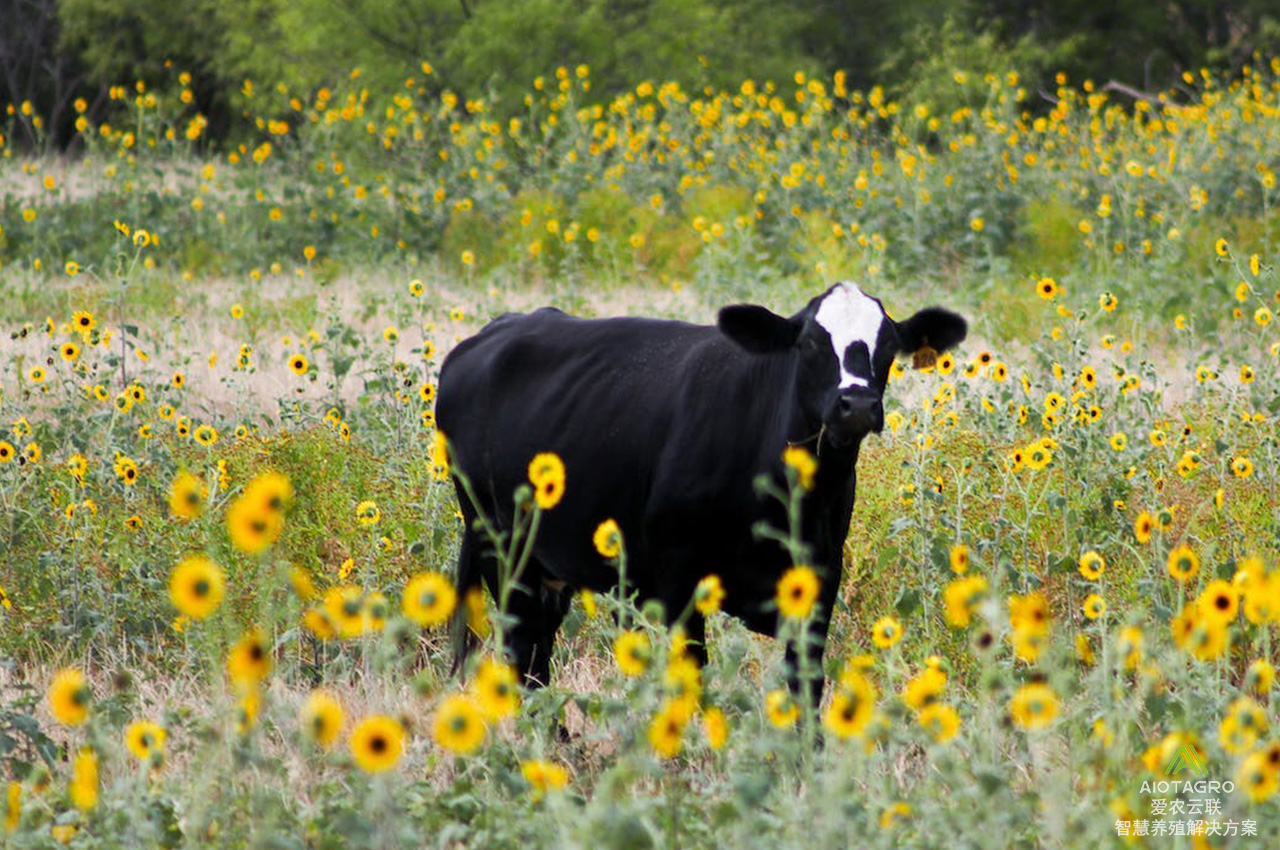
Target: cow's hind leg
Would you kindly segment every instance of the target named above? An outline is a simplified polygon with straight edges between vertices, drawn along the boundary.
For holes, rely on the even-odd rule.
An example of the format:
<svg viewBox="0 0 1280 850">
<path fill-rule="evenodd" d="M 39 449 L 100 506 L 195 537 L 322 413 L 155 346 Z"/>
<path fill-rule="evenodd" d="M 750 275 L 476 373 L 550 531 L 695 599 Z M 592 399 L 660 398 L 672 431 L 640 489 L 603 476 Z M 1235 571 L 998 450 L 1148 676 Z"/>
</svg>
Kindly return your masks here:
<svg viewBox="0 0 1280 850">
<path fill-rule="evenodd" d="M 459 603 L 451 628 L 451 641 L 454 655 L 453 668 L 455 674 L 463 668 L 468 657 L 478 643 L 477 637 L 470 627 L 469 610 L 466 599 L 468 593 L 481 587 L 482 582 L 492 587 L 495 579 L 496 566 L 491 554 L 486 554 L 486 548 L 478 532 L 473 530 L 469 521 L 462 537 L 455 577 L 459 598 Z"/>
</svg>

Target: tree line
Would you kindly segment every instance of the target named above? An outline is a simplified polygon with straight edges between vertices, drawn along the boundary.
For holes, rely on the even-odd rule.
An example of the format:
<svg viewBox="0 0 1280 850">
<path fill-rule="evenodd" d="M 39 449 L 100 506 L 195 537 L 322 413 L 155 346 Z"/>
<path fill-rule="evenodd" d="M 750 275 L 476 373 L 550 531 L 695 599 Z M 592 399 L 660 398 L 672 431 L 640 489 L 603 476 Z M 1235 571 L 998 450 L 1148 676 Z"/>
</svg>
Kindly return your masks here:
<svg viewBox="0 0 1280 850">
<path fill-rule="evenodd" d="M 1116 81 L 1142 93 L 1179 85 L 1183 71 L 1237 72 L 1255 57 L 1280 50 L 1280 13 L 1272 0 L 1163 0 L 1127 3 L 1110 0 L 519 0 L 92 0 L 0 0 L 0 105 L 30 103 L 58 145 L 74 138 L 75 100 L 82 99 L 92 116 L 102 117 L 110 110 L 109 86 L 139 80 L 160 86 L 179 69 L 190 74 L 193 106 L 210 119 L 208 138 L 217 140 L 244 134 L 242 82 L 309 92 L 360 69 L 367 86 L 395 87 L 429 61 L 432 86 L 483 99 L 499 115 L 519 114 L 532 79 L 562 65 L 590 67 L 593 96 L 603 100 L 644 80 L 675 80 L 690 88 L 735 86 L 743 80 L 787 80 L 797 71 L 826 75 L 843 69 L 851 89 L 881 85 L 893 95 L 922 97 L 955 69 L 973 73 L 1017 69 L 1031 88 L 1053 88 L 1053 74 L 1064 71 L 1071 80 Z"/>
</svg>

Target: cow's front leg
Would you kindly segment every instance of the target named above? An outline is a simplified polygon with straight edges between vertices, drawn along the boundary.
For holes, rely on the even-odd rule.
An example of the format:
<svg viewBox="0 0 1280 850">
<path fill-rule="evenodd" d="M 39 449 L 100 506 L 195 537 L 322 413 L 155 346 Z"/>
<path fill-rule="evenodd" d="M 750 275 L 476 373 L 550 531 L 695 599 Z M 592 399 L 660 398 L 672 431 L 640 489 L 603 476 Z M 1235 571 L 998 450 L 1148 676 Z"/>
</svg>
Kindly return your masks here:
<svg viewBox="0 0 1280 850">
<path fill-rule="evenodd" d="M 797 641 L 788 641 L 785 656 L 788 687 L 794 698 L 801 699 L 807 695 L 811 707 L 815 709 L 821 704 L 825 682 L 823 658 L 829 623 L 829 615 L 821 613 L 812 617 L 807 624 L 804 640 L 803 653 L 797 649 Z"/>
<path fill-rule="evenodd" d="M 816 709 L 820 706 L 825 683 L 823 661 L 831 618 L 838 593 L 839 571 L 819 568 L 820 589 L 813 613 L 806 624 L 803 637 L 788 641 L 785 656 L 788 686 L 794 697 L 800 699 L 807 693 L 812 708 Z M 798 649 L 797 643 L 802 640 L 804 645 Z"/>
<path fill-rule="evenodd" d="M 562 588 L 552 588 L 544 585 L 538 574 L 526 577 L 531 587 L 514 589 L 509 598 L 509 613 L 513 621 L 507 634 L 506 651 L 509 659 L 519 673 L 526 688 L 535 689 L 546 686 L 550 681 L 550 668 L 556 634 L 569 608 L 569 592 Z"/>
</svg>

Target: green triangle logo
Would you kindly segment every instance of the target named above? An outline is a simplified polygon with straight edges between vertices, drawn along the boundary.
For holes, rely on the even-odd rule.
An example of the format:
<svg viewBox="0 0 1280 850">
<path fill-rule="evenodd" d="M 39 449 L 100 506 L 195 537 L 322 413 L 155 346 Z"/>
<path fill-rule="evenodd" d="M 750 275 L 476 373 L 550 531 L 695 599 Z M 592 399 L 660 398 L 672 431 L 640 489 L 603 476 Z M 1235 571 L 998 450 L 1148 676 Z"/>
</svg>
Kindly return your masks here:
<svg viewBox="0 0 1280 850">
<path fill-rule="evenodd" d="M 1177 749 L 1165 772 L 1166 776 L 1174 776 L 1185 770 L 1190 770 L 1197 776 L 1207 776 L 1208 772 L 1203 760 L 1194 747 L 1188 743 L 1183 743 Z"/>
</svg>

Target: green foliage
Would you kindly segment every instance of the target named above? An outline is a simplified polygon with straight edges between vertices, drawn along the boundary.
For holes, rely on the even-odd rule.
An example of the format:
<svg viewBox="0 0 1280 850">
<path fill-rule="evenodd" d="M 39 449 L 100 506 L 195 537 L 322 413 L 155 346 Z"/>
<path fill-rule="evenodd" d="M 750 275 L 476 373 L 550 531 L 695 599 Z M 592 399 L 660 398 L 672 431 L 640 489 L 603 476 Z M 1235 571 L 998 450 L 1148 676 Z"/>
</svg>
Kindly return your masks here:
<svg viewBox="0 0 1280 850">
<path fill-rule="evenodd" d="M 954 117 L 937 106 L 956 78 L 920 81 L 927 103 L 807 77 L 780 85 L 736 83 L 712 94 L 641 80 L 599 108 L 589 102 L 596 72 L 549 74 L 519 123 L 497 120 L 485 104 L 421 90 L 384 99 L 344 71 L 326 98 L 258 85 L 244 91 L 254 138 L 210 156 L 177 79 L 122 99 L 111 127 L 85 120 L 82 161 L 0 160 L 0 324 L 0 757 L 4 847 L 383 847 L 431 844 L 496 847 L 1094 847 L 1118 844 L 1116 821 L 1156 820 L 1144 781 L 1160 781 L 1171 753 L 1188 740 L 1235 792 L 1220 795 L 1222 819 L 1255 826 L 1261 847 L 1280 839 L 1272 711 L 1280 589 L 1277 429 L 1280 399 L 1275 165 L 1258 157 L 1277 145 L 1276 68 L 1205 82 L 1194 104 L 1136 107 L 1064 85 L 1050 115 L 1024 114 L 1023 84 L 1000 73 Z M 484 702 L 479 664 L 455 674 L 445 628 L 413 611 L 445 598 L 462 528 L 432 413 L 442 356 L 493 316 L 551 303 L 584 315 L 646 314 L 707 323 L 721 305 L 747 300 L 787 313 L 847 274 L 900 318 L 936 302 L 970 318 L 970 340 L 933 362 L 902 360 L 886 391 L 886 430 L 861 444 L 857 498 L 824 662 L 830 692 L 819 706 L 788 702 L 784 648 L 814 640 L 810 614 L 781 611 L 775 641 L 710 611 L 707 666 L 694 674 L 658 612 L 623 593 L 576 598 L 558 644 L 549 688 L 520 692 L 521 707 L 484 722 L 476 750 L 458 753 L 440 716 L 452 698 Z M 553 504 L 524 512 L 517 530 L 487 535 L 504 579 L 495 598 L 463 599 L 484 661 L 499 657 L 530 547 Z M 198 552 L 222 566 L 226 598 L 203 619 L 183 613 L 169 584 L 180 561 Z M 392 770 L 372 774 L 350 732 L 369 715 L 400 723 L 407 747 Z M 804 564 L 802 455 L 786 482 L 758 490 L 787 505 L 788 528 L 759 530 Z M 91 697 L 84 725 L 60 712 L 49 686 L 63 667 L 83 669 Z M 330 750 L 303 711 L 315 688 L 328 690 L 351 716 Z M 124 742 L 130 724 L 144 719 L 167 730 L 164 757 L 139 760 Z M 95 805 L 77 805 L 75 765 L 87 745 L 99 756 Z M 184 470 L 208 490 L 186 518 L 174 493 Z M 292 496 L 254 497 L 280 474 Z M 34 116 L 15 115 L 5 135 L 35 130 Z M 254 658 L 271 660 L 260 682 L 243 673 Z M 600 568 L 625 570 L 626 542 Z M 1080 565 L 1089 550 L 1106 560 L 1095 575 Z M 565 470 L 565 497 L 590 470 Z M 434 572 L 432 594 L 409 587 Z"/>
</svg>

